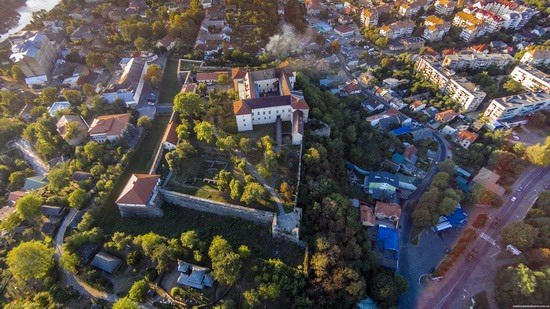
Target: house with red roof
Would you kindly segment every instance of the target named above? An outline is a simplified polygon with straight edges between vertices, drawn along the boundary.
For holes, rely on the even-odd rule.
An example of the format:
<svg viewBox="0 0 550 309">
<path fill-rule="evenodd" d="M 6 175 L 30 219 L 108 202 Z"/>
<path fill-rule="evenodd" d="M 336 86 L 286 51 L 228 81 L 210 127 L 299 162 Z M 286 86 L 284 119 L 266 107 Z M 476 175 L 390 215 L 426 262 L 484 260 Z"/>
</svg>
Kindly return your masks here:
<svg viewBox="0 0 550 309">
<path fill-rule="evenodd" d="M 355 35 L 354 34 L 354 29 L 349 26 L 345 25 L 341 25 L 334 28 L 334 31 L 338 34 L 343 37 L 347 37 Z"/>
<path fill-rule="evenodd" d="M 175 149 L 178 143 L 178 135 L 176 130 L 179 124 L 178 118 L 174 112 L 167 127 L 163 136 L 162 143 L 162 145 L 164 149 L 169 151 Z"/>
<path fill-rule="evenodd" d="M 123 133 L 128 124 L 130 124 L 131 114 L 128 113 L 126 114 L 106 115 L 95 118 L 89 128 L 88 133 L 92 140 L 102 143 L 107 141 L 114 142 L 123 136 Z"/>
<path fill-rule="evenodd" d="M 455 141 L 462 147 L 466 149 L 467 149 L 471 146 L 470 145 L 474 143 L 478 137 L 478 134 L 465 130 L 461 130 L 456 137 Z"/>
<path fill-rule="evenodd" d="M 447 123 L 456 118 L 458 115 L 457 113 L 450 109 L 445 111 L 440 112 L 435 115 L 435 120 L 440 123 Z"/>
<path fill-rule="evenodd" d="M 125 217 L 138 216 L 161 217 L 163 213 L 158 203 L 159 199 L 158 189 L 160 184 L 160 175 L 142 174 L 132 174 L 121 193 L 118 197 L 116 203 L 122 216 Z"/>
</svg>

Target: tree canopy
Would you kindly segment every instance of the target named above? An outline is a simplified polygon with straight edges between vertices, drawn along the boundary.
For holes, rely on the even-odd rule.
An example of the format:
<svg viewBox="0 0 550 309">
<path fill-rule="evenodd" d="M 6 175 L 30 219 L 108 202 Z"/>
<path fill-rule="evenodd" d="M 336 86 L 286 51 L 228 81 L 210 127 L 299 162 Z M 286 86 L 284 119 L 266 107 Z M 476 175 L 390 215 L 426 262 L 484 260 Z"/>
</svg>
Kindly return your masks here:
<svg viewBox="0 0 550 309">
<path fill-rule="evenodd" d="M 54 266 L 54 249 L 53 249 L 38 241 L 31 241 L 27 242 L 22 242 L 8 253 L 6 261 L 10 271 L 15 278 L 23 282 L 31 282 L 43 280 L 47 278 Z"/>
</svg>

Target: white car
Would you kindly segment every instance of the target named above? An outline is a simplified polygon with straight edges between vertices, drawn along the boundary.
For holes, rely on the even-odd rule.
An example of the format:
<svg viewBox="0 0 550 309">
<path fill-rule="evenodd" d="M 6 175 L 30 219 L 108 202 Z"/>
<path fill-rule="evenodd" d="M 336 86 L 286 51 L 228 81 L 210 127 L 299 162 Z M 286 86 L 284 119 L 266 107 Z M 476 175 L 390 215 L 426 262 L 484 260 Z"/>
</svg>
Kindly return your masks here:
<svg viewBox="0 0 550 309">
<path fill-rule="evenodd" d="M 514 140 L 519 141 L 520 140 L 519 136 L 515 135 L 512 136 Z"/>
<path fill-rule="evenodd" d="M 513 202 L 515 202 L 517 198 L 516 197 L 512 197 L 511 200 Z"/>
</svg>

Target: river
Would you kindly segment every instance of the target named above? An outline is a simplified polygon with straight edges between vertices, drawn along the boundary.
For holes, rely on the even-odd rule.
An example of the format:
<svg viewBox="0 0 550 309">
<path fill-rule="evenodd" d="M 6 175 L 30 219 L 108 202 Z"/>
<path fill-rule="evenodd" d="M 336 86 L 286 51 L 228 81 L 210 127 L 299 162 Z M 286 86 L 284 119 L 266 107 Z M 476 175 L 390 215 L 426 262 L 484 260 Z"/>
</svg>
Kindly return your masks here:
<svg viewBox="0 0 550 309">
<path fill-rule="evenodd" d="M 19 22 L 6 33 L 0 36 L 0 43 L 5 41 L 9 36 L 9 35 L 17 32 L 21 30 L 31 22 L 32 18 L 32 14 L 37 11 L 44 10 L 48 11 L 54 8 L 62 0 L 27 0 L 26 5 L 22 6 L 16 11 L 20 13 L 20 17 Z"/>
</svg>

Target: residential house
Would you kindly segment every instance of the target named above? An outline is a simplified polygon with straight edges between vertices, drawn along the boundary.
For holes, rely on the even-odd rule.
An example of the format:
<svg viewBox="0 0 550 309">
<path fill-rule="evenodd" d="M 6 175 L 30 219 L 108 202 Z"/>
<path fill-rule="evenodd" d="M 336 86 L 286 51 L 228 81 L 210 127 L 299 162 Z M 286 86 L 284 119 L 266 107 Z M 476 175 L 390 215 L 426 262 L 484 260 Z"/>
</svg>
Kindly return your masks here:
<svg viewBox="0 0 550 309">
<path fill-rule="evenodd" d="M 440 123 L 447 123 L 451 121 L 457 117 L 458 115 L 457 113 L 450 109 L 448 110 L 446 110 L 435 115 L 435 120 Z"/>
<path fill-rule="evenodd" d="M 354 29 L 349 26 L 345 25 L 342 25 L 335 27 L 334 30 L 337 34 L 343 37 L 349 37 L 354 35 Z"/>
<path fill-rule="evenodd" d="M 87 137 L 88 127 L 81 117 L 77 115 L 64 115 L 57 121 L 56 125 L 57 131 L 64 140 L 70 145 L 74 147 L 82 143 Z"/>
<path fill-rule="evenodd" d="M 383 110 L 385 106 L 381 103 L 378 101 L 374 99 L 367 98 L 366 100 L 361 103 L 361 107 L 367 111 L 368 112 L 373 112 L 379 110 Z"/>
<path fill-rule="evenodd" d="M 429 117 L 430 119 L 435 117 L 439 111 L 438 109 L 432 106 L 430 106 L 426 108 L 421 112 L 423 113 Z"/>
<path fill-rule="evenodd" d="M 116 203 L 122 216 L 124 217 L 133 216 L 146 216 L 153 217 L 162 216 L 163 213 L 158 202 L 159 197 L 158 192 L 158 188 L 160 184 L 160 175 L 142 174 L 132 174 L 121 193 L 117 198 Z"/>
<path fill-rule="evenodd" d="M 472 184 L 480 185 L 484 188 L 497 195 L 502 197 L 505 193 L 505 189 L 501 186 L 497 184 L 498 180 L 499 180 L 501 176 L 492 171 L 484 167 L 483 167 L 473 179 Z"/>
<path fill-rule="evenodd" d="M 499 31 L 503 25 L 504 21 L 501 17 L 497 15 L 490 11 L 476 7 L 470 7 L 464 8 L 464 12 L 471 14 L 477 18 L 483 21 L 485 25 L 486 33 L 493 33 Z"/>
<path fill-rule="evenodd" d="M 469 148 L 471 144 L 473 144 L 478 137 L 477 133 L 470 132 L 466 130 L 461 130 L 458 134 L 455 139 L 455 140 L 459 145 L 465 149 Z"/>
<path fill-rule="evenodd" d="M 410 109 L 415 112 L 419 112 L 423 110 L 426 106 L 426 105 L 423 101 L 417 100 L 413 102 L 409 105 L 409 107 Z"/>
<path fill-rule="evenodd" d="M 370 172 L 368 176 L 364 179 L 364 186 L 368 191 L 375 199 L 384 200 L 392 200 L 395 196 L 396 191 L 399 186 L 398 180 L 396 176 L 390 173 L 386 172 Z"/>
<path fill-rule="evenodd" d="M 32 177 L 27 177 L 24 184 L 23 189 L 25 191 L 29 191 L 41 188 L 47 185 L 48 183 L 48 179 L 44 176 L 34 176 Z"/>
<path fill-rule="evenodd" d="M 432 229 L 436 232 L 441 232 L 445 230 L 463 225 L 467 220 L 467 215 L 462 209 L 460 204 L 458 204 L 454 212 L 449 215 L 445 216 L 440 216 L 437 225 Z"/>
<path fill-rule="evenodd" d="M 376 237 L 376 247 L 380 253 L 376 255 L 381 265 L 387 268 L 397 270 L 398 266 L 399 242 L 399 234 L 397 229 L 381 224 L 378 227 Z"/>
<path fill-rule="evenodd" d="M 15 191 L 9 192 L 8 199 L 8 206 L 14 206 L 17 201 L 18 200 L 28 192 L 24 191 L 18 190 L 19 191 Z"/>
<path fill-rule="evenodd" d="M 514 80 L 520 83 L 525 88 L 530 91 L 544 91 L 550 94 L 550 77 L 545 73 L 532 67 L 532 66 L 524 64 L 518 64 L 510 74 L 510 77 Z"/>
<path fill-rule="evenodd" d="M 88 133 L 92 140 L 97 142 L 102 143 L 107 141 L 114 142 L 123 137 L 123 133 L 129 124 L 130 126 L 131 114 L 128 113 L 126 114 L 106 115 L 95 118 L 89 128 Z"/>
<path fill-rule="evenodd" d="M 377 201 L 376 204 L 374 212 L 376 218 L 379 219 L 384 220 L 388 220 L 394 223 L 396 227 L 397 227 L 399 219 L 400 219 L 402 210 L 401 209 L 400 205 L 399 205 L 395 203 L 386 203 Z"/>
<path fill-rule="evenodd" d="M 306 10 L 307 15 L 319 15 L 322 9 L 321 2 L 320 0 L 305 0 Z"/>
<path fill-rule="evenodd" d="M 41 211 L 43 215 L 47 217 L 51 220 L 55 219 L 59 220 L 64 216 L 67 211 L 68 210 L 64 207 L 44 205 L 41 206 Z"/>
<path fill-rule="evenodd" d="M 365 204 L 361 204 L 360 207 L 360 220 L 363 226 L 368 227 L 375 226 L 376 222 L 376 219 L 374 214 L 373 209 Z"/>
<path fill-rule="evenodd" d="M 361 88 L 357 82 L 358 81 L 353 81 L 349 83 L 344 87 L 345 94 L 351 95 L 360 94 L 361 92 Z"/>
<path fill-rule="evenodd" d="M 171 51 L 176 45 L 176 39 L 169 35 L 166 35 L 163 39 L 159 40 L 155 46 L 158 48 L 165 48 L 167 51 Z"/>
<path fill-rule="evenodd" d="M 122 264 L 122 260 L 104 251 L 102 251 L 96 254 L 91 263 L 91 267 L 92 266 L 101 270 L 109 274 L 114 274 L 119 269 Z"/>
<path fill-rule="evenodd" d="M 419 150 L 413 145 L 410 145 L 406 147 L 404 152 L 403 154 L 404 160 L 414 165 L 415 165 L 418 159 L 418 154 Z"/>
<path fill-rule="evenodd" d="M 178 261 L 178 271 L 180 271 L 180 274 L 177 280 L 178 284 L 198 289 L 203 289 L 206 287 L 213 287 L 214 279 L 210 271 L 211 270 L 207 268 Z"/>
<path fill-rule="evenodd" d="M 455 136 L 458 130 L 448 125 L 445 125 L 441 130 L 441 134 L 451 137 L 451 138 Z"/>
</svg>

